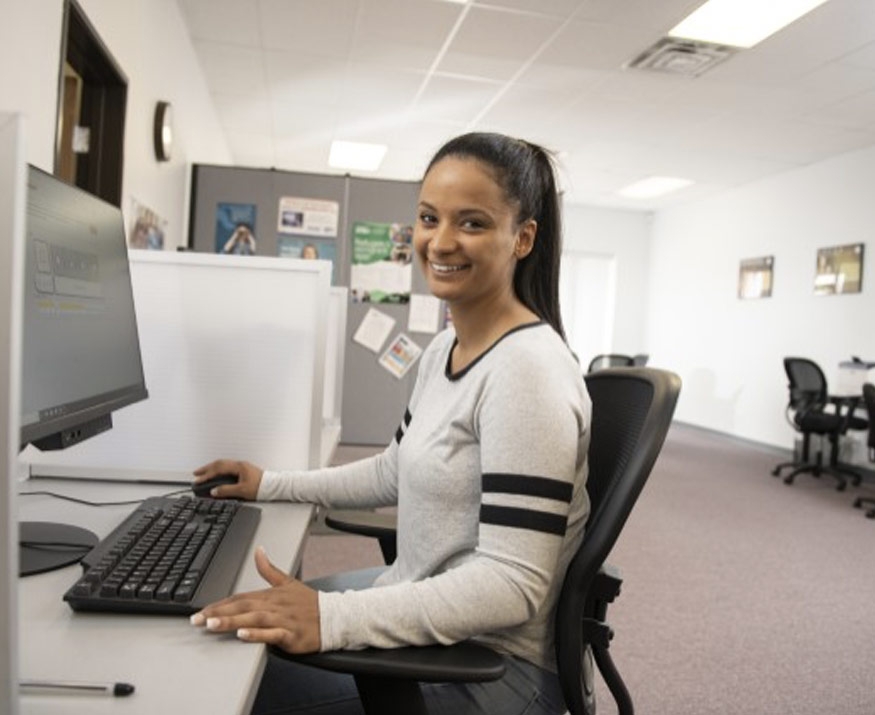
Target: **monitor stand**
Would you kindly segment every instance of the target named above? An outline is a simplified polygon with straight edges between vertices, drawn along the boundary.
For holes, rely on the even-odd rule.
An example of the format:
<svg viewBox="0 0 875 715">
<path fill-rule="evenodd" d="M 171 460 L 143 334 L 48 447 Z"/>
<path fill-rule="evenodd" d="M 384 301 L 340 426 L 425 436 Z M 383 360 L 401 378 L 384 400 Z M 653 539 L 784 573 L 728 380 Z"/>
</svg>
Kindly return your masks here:
<svg viewBox="0 0 875 715">
<path fill-rule="evenodd" d="M 99 542 L 96 534 L 83 528 L 71 525 L 51 522 L 19 522 L 19 576 L 25 576 L 38 574 L 54 570 L 79 562 Z"/>
</svg>

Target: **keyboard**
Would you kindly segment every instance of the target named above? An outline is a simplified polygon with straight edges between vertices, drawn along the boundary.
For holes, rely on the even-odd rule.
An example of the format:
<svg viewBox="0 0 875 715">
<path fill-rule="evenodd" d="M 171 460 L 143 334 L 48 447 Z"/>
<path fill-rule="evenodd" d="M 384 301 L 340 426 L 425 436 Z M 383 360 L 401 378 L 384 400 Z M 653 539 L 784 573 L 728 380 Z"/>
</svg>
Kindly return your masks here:
<svg viewBox="0 0 875 715">
<path fill-rule="evenodd" d="M 190 614 L 231 594 L 260 518 L 260 509 L 234 501 L 191 497 L 152 497 L 144 501 L 82 560 L 84 573 L 62 598 L 75 610 L 133 613 Z"/>
</svg>

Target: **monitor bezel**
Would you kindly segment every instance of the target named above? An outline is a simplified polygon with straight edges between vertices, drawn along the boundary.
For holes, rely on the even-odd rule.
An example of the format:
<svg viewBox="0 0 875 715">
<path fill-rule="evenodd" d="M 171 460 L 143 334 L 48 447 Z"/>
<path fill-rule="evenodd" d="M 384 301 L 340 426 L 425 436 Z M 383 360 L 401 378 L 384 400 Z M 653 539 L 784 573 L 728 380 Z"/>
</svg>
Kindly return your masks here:
<svg viewBox="0 0 875 715">
<path fill-rule="evenodd" d="M 44 450 L 65 448 L 101 432 L 111 425 L 111 414 L 121 408 L 148 398 L 139 339 L 135 301 L 132 284 L 129 279 L 128 284 L 132 306 L 138 352 L 140 356 L 139 381 L 80 401 L 59 406 L 70 411 L 29 424 L 20 423 L 20 450 L 30 444 Z M 31 182 L 31 177 L 36 174 L 63 186 L 65 190 L 85 196 L 89 200 L 109 208 L 117 215 L 118 227 L 126 258 L 129 253 L 122 212 L 118 207 L 33 165 L 27 164 L 27 187 Z M 25 223 L 25 234 L 24 247 L 26 253 L 30 248 Z M 23 291 L 28 289 L 22 284 Z"/>
</svg>

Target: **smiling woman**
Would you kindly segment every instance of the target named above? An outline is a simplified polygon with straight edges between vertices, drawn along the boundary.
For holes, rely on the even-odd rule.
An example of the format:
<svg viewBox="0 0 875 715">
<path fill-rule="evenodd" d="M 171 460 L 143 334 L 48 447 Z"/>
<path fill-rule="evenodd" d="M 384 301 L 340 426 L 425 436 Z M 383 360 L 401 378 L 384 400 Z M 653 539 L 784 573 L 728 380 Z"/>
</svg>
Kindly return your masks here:
<svg viewBox="0 0 875 715">
<path fill-rule="evenodd" d="M 561 253 L 559 211 L 552 165 L 546 152 L 537 146 L 500 135 L 477 133 L 460 136 L 444 146 L 432 160 L 423 179 L 414 244 L 432 293 L 449 303 L 460 344 L 454 354 L 454 367 L 464 368 L 465 356 L 475 357 L 513 326 L 535 319 L 545 320 L 564 337 L 558 305 L 559 258 Z"/>
<path fill-rule="evenodd" d="M 218 488 L 216 496 L 314 502 L 330 508 L 398 506 L 397 559 L 381 574 L 343 574 L 333 581 L 345 590 L 318 590 L 279 572 L 261 552 L 256 562 L 269 587 L 260 592 L 236 595 L 193 616 L 192 624 L 249 641 L 271 643 L 291 653 L 446 643 L 475 638 L 502 653 L 506 674 L 495 682 L 423 685 L 422 693 L 430 712 L 550 715 L 566 712 L 555 667 L 554 620 L 559 591 L 567 565 L 581 540 L 589 506 L 586 488 L 591 405 L 579 366 L 563 338 L 558 305 L 559 245 L 558 199 L 551 161 L 542 148 L 498 134 L 466 134 L 447 143 L 429 164 L 420 189 L 413 247 L 432 292 L 450 304 L 454 326 L 435 337 L 422 356 L 414 390 L 393 442 L 382 453 L 361 461 L 316 471 L 267 471 L 247 462 L 220 459 L 195 471 L 198 483 L 220 473 L 237 475 L 239 483 Z M 307 712 L 334 715 L 362 712 L 353 678 L 271 657 L 254 706 L 254 713 Z"/>
</svg>

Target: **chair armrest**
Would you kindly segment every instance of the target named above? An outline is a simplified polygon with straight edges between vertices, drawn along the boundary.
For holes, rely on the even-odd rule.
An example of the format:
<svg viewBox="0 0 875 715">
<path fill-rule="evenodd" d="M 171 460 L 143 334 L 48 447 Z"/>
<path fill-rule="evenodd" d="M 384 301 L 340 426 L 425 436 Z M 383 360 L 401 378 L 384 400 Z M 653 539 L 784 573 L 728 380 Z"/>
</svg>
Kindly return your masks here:
<svg viewBox="0 0 875 715">
<path fill-rule="evenodd" d="M 389 564 L 393 563 L 396 557 L 396 530 L 397 518 L 394 513 L 377 512 L 354 510 L 339 510 L 328 512 L 325 517 L 325 525 L 340 531 L 364 536 L 377 538 L 385 563 Z"/>
<path fill-rule="evenodd" d="M 622 576 L 619 568 L 609 563 L 604 562 L 594 578 L 588 594 L 590 599 L 594 599 L 610 603 L 620 594 L 622 582 Z"/>
<path fill-rule="evenodd" d="M 502 677 L 505 671 L 503 658 L 488 647 L 472 642 L 463 642 L 448 646 L 439 645 L 390 649 L 368 649 L 356 651 L 336 651 L 305 655 L 292 655 L 270 645 L 270 652 L 278 657 L 327 670 L 361 676 L 398 678 L 423 682 L 479 682 L 496 680 Z"/>
<path fill-rule="evenodd" d="M 378 538 L 395 537 L 397 520 L 396 514 L 358 510 L 331 510 L 326 513 L 325 518 L 326 525 L 337 530 L 370 537 Z"/>
</svg>

